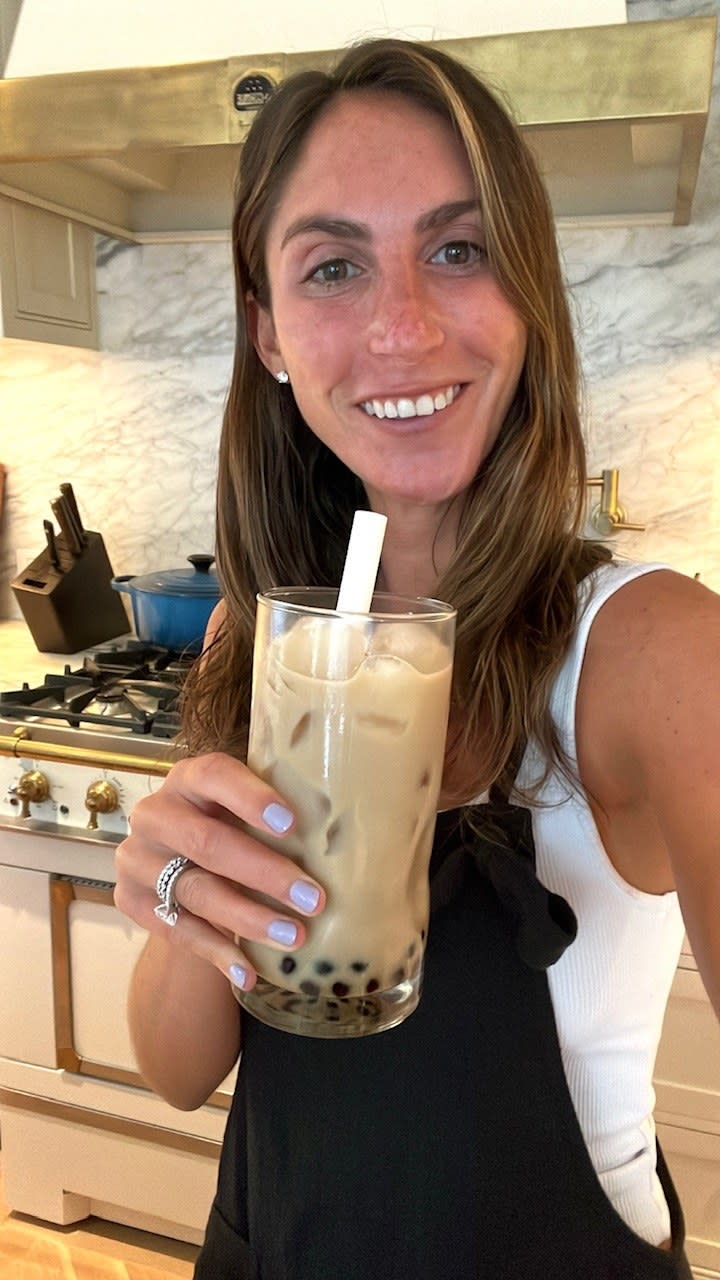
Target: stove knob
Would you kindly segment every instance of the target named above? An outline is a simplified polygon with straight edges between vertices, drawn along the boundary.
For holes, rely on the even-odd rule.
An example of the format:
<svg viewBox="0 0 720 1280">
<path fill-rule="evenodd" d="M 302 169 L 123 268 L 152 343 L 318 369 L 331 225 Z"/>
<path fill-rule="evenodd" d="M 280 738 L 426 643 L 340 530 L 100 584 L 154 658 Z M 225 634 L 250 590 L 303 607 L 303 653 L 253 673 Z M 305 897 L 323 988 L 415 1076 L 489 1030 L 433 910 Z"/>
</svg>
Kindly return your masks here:
<svg viewBox="0 0 720 1280">
<path fill-rule="evenodd" d="M 116 788 L 110 783 L 104 780 L 100 780 L 90 784 L 87 790 L 85 800 L 85 806 L 89 810 L 90 816 L 87 827 L 92 830 L 97 829 L 98 825 L 97 817 L 98 813 L 112 813 L 119 807 L 120 799 Z"/>
<path fill-rule="evenodd" d="M 38 770 L 24 771 L 14 787 L 14 792 L 20 799 L 22 803 L 21 818 L 31 817 L 29 809 L 30 803 L 40 803 L 48 799 L 50 792 L 50 785 L 46 776 Z"/>
</svg>

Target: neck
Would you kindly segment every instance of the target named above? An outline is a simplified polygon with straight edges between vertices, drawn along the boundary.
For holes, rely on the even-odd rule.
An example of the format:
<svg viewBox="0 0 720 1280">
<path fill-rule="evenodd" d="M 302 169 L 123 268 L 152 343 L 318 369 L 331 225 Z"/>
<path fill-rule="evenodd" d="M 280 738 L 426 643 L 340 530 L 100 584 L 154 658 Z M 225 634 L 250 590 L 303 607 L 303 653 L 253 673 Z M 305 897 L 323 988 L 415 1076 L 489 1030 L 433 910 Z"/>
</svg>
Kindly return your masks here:
<svg viewBox="0 0 720 1280">
<path fill-rule="evenodd" d="M 459 511 L 457 503 L 446 503 L 440 507 L 420 506 L 410 503 L 396 503 L 378 495 L 369 494 L 371 508 L 387 516 L 388 521 L 378 582 L 378 589 L 398 594 L 414 596 L 433 596 L 439 579 L 445 571 L 455 549 Z"/>
</svg>

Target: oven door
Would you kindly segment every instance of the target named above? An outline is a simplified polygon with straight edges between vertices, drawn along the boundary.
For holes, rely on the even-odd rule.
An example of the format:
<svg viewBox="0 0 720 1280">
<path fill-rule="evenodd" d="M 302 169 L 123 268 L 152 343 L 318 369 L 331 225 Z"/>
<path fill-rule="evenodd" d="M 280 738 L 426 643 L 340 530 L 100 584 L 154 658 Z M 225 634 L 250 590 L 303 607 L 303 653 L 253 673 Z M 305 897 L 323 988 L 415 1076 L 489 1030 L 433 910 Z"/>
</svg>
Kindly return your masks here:
<svg viewBox="0 0 720 1280">
<path fill-rule="evenodd" d="M 214 1191 L 217 1162 L 234 1081 L 230 1076 L 205 1106 L 192 1113 L 176 1111 L 144 1086 L 133 1055 L 125 1017 L 129 978 L 147 935 L 113 907 L 113 845 L 93 845 L 26 832 L 0 831 L 0 1091 L 4 1194 L 10 1209 L 56 1222 L 71 1222 L 92 1213 L 192 1242 L 200 1241 Z"/>
</svg>

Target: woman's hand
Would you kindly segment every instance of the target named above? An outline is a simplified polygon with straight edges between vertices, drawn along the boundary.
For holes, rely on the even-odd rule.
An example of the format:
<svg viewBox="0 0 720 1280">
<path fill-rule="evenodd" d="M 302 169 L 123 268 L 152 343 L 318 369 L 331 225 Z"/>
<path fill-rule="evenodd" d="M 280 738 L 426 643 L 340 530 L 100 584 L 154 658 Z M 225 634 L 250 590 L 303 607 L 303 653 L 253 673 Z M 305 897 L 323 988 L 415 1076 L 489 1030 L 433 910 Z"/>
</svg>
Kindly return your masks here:
<svg viewBox="0 0 720 1280">
<path fill-rule="evenodd" d="M 302 916 L 317 915 L 325 905 L 325 893 L 317 882 L 304 875 L 290 859 L 261 843 L 263 835 L 280 838 L 292 828 L 293 818 L 282 797 L 238 760 L 220 752 L 182 760 L 172 768 L 159 790 L 137 803 L 130 817 L 131 834 L 117 847 L 115 905 L 150 933 L 188 950 L 214 965 L 237 986 L 247 990 L 254 985 L 257 976 L 242 948 L 234 942 L 235 935 L 289 951 L 301 945 L 307 936 Z M 184 855 L 194 864 L 182 872 L 173 891 L 180 908 L 176 924 L 171 927 L 155 915 L 157 879 L 164 866 L 176 855 Z M 277 904 L 268 906 L 253 899 L 260 893 Z"/>
</svg>

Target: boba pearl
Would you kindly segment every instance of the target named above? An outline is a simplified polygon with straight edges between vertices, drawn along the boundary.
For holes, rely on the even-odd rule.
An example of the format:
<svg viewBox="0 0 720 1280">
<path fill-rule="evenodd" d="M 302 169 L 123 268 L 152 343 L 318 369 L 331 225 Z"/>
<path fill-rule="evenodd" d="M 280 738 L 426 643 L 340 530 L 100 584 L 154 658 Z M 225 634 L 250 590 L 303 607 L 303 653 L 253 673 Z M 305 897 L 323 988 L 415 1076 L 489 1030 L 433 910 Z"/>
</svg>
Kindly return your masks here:
<svg viewBox="0 0 720 1280">
<path fill-rule="evenodd" d="M 367 962 L 360 961 L 356 961 L 351 963 L 350 967 L 354 972 L 358 973 L 362 973 L 366 971 L 368 967 Z"/>
<path fill-rule="evenodd" d="M 327 975 L 333 971 L 334 965 L 329 961 L 321 959 L 316 961 L 314 967 L 316 973 L 323 976 Z"/>
<path fill-rule="evenodd" d="M 333 994 L 341 998 L 346 997 L 349 993 L 349 987 L 345 984 L 341 982 L 334 983 L 332 988 Z"/>
<path fill-rule="evenodd" d="M 282 972 L 286 974 L 290 974 L 296 969 L 296 960 L 291 956 L 288 955 L 283 957 L 280 966 Z"/>
<path fill-rule="evenodd" d="M 378 990 L 380 985 L 379 980 L 372 978 L 374 979 L 370 979 L 366 985 L 366 993 L 372 993 Z"/>
</svg>

